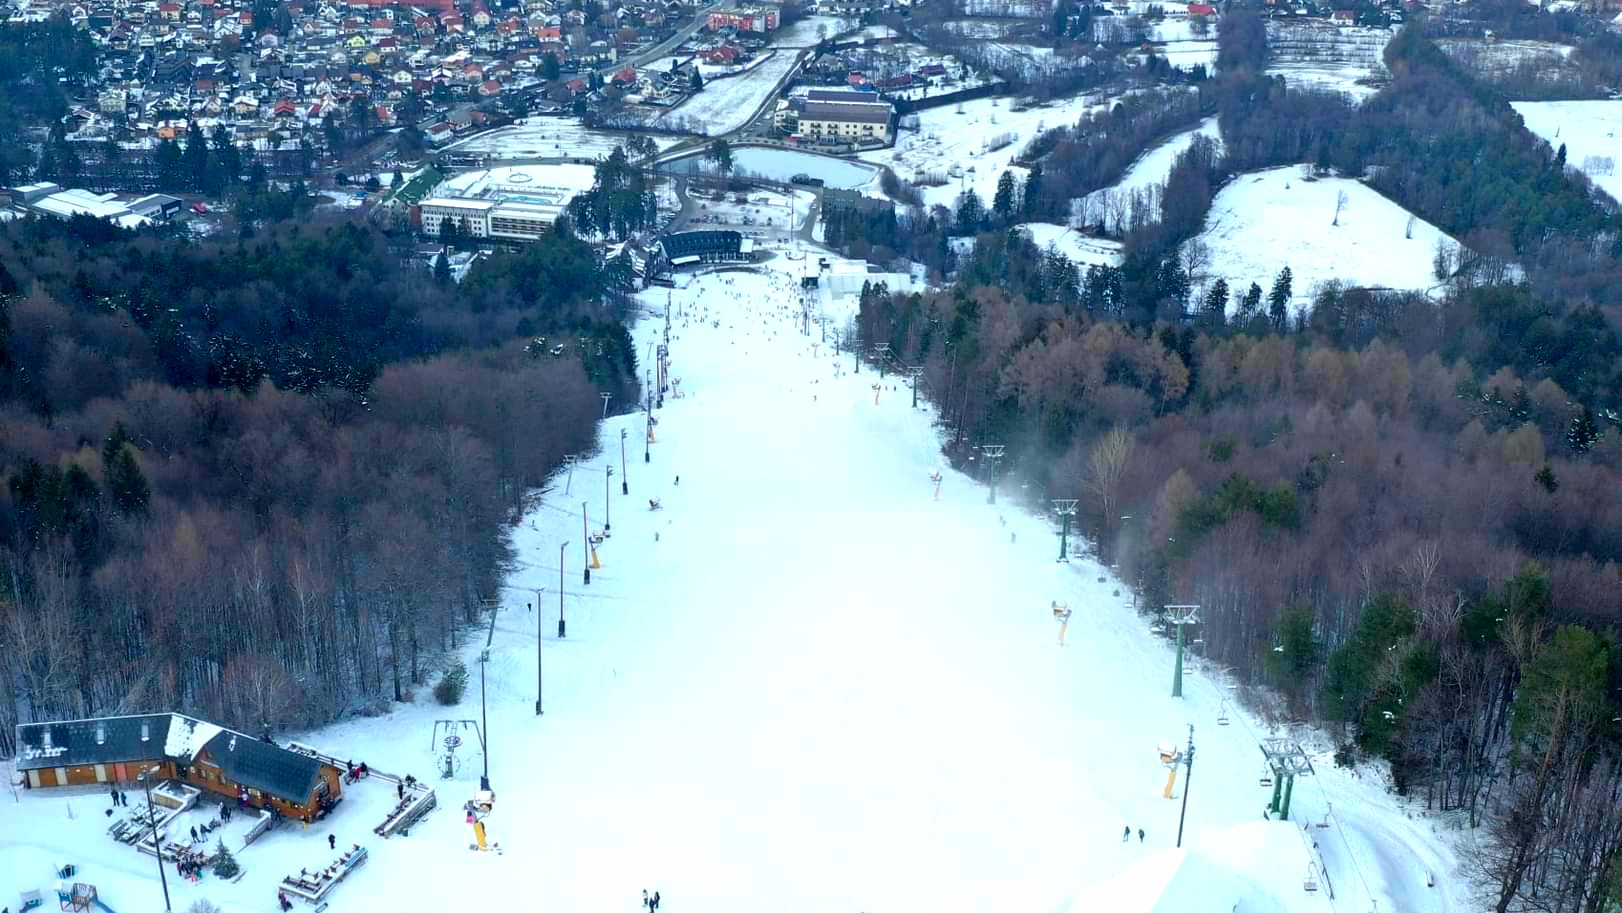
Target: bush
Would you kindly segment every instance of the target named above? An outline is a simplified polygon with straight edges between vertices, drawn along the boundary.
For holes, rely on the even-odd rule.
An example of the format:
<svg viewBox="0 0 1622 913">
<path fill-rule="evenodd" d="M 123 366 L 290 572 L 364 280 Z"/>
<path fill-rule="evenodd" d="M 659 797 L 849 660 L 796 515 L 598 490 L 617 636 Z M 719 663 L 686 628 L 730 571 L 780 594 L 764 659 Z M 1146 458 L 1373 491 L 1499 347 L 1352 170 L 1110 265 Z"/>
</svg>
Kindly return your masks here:
<svg viewBox="0 0 1622 913">
<path fill-rule="evenodd" d="M 240 874 L 241 868 L 234 856 L 225 846 L 223 840 L 219 843 L 213 862 L 213 872 L 219 878 L 228 880 Z"/>
<path fill-rule="evenodd" d="M 458 704 L 462 698 L 466 689 L 468 674 L 466 667 L 460 660 L 456 660 L 444 673 L 434 689 L 434 696 L 440 704 L 448 706 Z"/>
</svg>

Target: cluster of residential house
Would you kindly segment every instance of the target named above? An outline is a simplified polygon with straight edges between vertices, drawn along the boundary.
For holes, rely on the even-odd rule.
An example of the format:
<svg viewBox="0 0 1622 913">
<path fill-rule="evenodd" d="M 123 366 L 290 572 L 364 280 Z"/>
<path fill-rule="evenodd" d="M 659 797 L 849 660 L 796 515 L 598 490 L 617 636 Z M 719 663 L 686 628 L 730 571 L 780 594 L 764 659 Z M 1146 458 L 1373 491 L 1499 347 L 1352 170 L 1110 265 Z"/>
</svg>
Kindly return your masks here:
<svg viewBox="0 0 1622 913">
<path fill-rule="evenodd" d="M 223 124 L 240 143 L 272 148 L 304 138 L 319 148 L 324 125 L 358 117 L 378 126 L 414 125 L 433 143 L 482 125 L 471 110 L 493 99 L 520 100 L 530 111 L 567 104 L 600 88 L 601 80 L 586 77 L 662 41 L 693 20 L 698 8 L 685 0 L 514 0 L 293 0 L 277 6 L 271 22 L 256 21 L 254 0 L 0 0 L 0 20 L 37 21 L 61 13 L 89 32 L 104 54 L 102 72 L 88 85 L 73 88 L 72 128 L 75 139 L 118 139 L 141 145 L 183 134 L 194 118 Z"/>
</svg>

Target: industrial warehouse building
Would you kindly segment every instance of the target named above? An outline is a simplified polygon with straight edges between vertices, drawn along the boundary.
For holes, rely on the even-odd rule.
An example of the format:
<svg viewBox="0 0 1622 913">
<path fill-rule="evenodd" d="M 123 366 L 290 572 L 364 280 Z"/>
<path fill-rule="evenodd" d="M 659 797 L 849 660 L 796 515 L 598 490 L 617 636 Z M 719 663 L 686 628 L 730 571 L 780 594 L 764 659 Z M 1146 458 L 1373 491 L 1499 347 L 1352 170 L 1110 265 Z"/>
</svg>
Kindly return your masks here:
<svg viewBox="0 0 1622 913">
<path fill-rule="evenodd" d="M 175 712 L 17 725 L 17 768 L 29 788 L 132 783 L 145 771 L 154 770 L 159 778 L 178 780 L 254 807 L 271 808 L 291 818 L 311 820 L 337 803 L 342 785 L 341 771 L 324 760 Z"/>
</svg>

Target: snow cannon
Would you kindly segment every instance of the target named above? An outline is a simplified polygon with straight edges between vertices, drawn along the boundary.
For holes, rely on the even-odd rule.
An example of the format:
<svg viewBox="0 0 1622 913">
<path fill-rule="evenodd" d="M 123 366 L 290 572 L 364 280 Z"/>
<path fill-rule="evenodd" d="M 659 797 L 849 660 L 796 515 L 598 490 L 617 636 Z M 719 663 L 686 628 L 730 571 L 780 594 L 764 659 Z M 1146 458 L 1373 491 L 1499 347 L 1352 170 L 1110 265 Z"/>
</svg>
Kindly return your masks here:
<svg viewBox="0 0 1622 913">
<path fill-rule="evenodd" d="M 1161 742 L 1158 749 L 1161 762 L 1167 767 L 1168 773 L 1167 781 L 1163 790 L 1162 797 L 1169 800 L 1173 798 L 1173 792 L 1177 775 L 1177 766 L 1182 757 L 1181 752 L 1173 742 Z"/>
</svg>

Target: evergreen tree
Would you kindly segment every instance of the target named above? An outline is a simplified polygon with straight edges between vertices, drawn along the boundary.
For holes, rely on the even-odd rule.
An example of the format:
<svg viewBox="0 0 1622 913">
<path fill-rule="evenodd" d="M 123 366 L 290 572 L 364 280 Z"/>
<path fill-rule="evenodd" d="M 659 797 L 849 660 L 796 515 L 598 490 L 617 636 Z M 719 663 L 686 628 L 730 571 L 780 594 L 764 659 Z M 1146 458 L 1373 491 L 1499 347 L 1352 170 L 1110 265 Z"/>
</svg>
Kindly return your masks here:
<svg viewBox="0 0 1622 913">
<path fill-rule="evenodd" d="M 188 187 L 193 190 L 205 190 L 207 183 L 210 158 L 205 137 L 195 118 L 188 127 L 184 149 L 182 154 L 183 174 Z"/>
<path fill-rule="evenodd" d="M 1599 429 L 1592 409 L 1585 406 L 1572 420 L 1565 437 L 1567 445 L 1576 453 L 1586 453 L 1599 437 Z"/>
<path fill-rule="evenodd" d="M 1225 323 L 1229 294 L 1228 285 L 1224 279 L 1218 278 L 1207 291 L 1202 308 L 1202 317 L 1213 326 L 1220 326 Z"/>
<path fill-rule="evenodd" d="M 1546 464 L 1534 475 L 1534 480 L 1549 494 L 1553 494 L 1559 489 L 1559 483 L 1550 465 Z"/>
<path fill-rule="evenodd" d="M 390 189 L 397 189 L 404 184 L 404 180 L 403 175 L 400 169 L 396 168 L 393 172 L 391 177 L 390 184 Z"/>
<path fill-rule="evenodd" d="M 1026 178 L 1021 202 L 1024 213 L 1028 218 L 1038 214 L 1043 183 L 1042 165 L 1038 162 L 1032 165 Z"/>
<path fill-rule="evenodd" d="M 984 208 L 977 194 L 973 189 L 969 189 L 959 196 L 956 214 L 957 227 L 960 234 L 973 234 L 978 232 L 984 223 L 985 217 Z"/>
<path fill-rule="evenodd" d="M 548 82 L 556 81 L 560 76 L 560 64 L 556 54 L 549 52 L 542 55 L 540 70 L 541 78 Z"/>
<path fill-rule="evenodd" d="M 692 92 L 696 93 L 702 90 L 704 86 L 704 81 L 696 66 L 691 73 L 689 83 L 689 87 Z"/>
<path fill-rule="evenodd" d="M 1277 332 L 1284 332 L 1287 327 L 1288 313 L 1288 306 L 1292 296 L 1293 277 L 1289 267 L 1285 266 L 1276 277 L 1268 296 L 1269 303 L 1268 314 L 1272 329 Z"/>
<path fill-rule="evenodd" d="M 228 880 L 236 877 L 241 873 L 241 868 L 234 856 L 225 846 L 222 839 L 217 847 L 213 862 L 213 872 L 219 878 Z"/>
<path fill-rule="evenodd" d="M 1246 291 L 1239 299 L 1235 317 L 1237 324 L 1242 327 L 1247 327 L 1254 318 L 1258 315 L 1263 291 L 1259 284 L 1252 282 Z"/>
<path fill-rule="evenodd" d="M 433 265 L 433 276 L 436 284 L 443 286 L 450 284 L 452 276 L 446 254 L 443 249 L 436 256 Z"/>
<path fill-rule="evenodd" d="M 242 160 L 240 151 L 225 129 L 223 125 L 217 125 L 211 135 L 211 144 L 218 176 L 217 183 L 220 188 L 235 189 L 242 179 Z"/>
<path fill-rule="evenodd" d="M 1005 220 L 1012 214 L 1015 208 L 1015 181 L 1012 172 L 1005 170 L 999 178 L 998 185 L 994 196 L 993 209 L 997 216 Z"/>
<path fill-rule="evenodd" d="M 155 167 L 158 189 L 171 192 L 184 190 L 184 170 L 181 153 L 176 143 L 171 138 L 160 141 L 155 154 Z"/>
<path fill-rule="evenodd" d="M 706 152 L 706 156 L 716 167 L 718 172 L 724 177 L 731 173 L 733 166 L 733 157 L 730 144 L 726 139 L 716 139 L 710 146 Z"/>
</svg>

